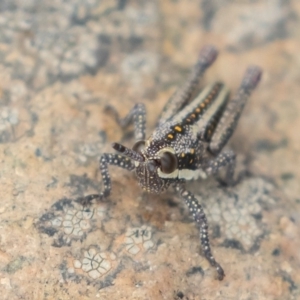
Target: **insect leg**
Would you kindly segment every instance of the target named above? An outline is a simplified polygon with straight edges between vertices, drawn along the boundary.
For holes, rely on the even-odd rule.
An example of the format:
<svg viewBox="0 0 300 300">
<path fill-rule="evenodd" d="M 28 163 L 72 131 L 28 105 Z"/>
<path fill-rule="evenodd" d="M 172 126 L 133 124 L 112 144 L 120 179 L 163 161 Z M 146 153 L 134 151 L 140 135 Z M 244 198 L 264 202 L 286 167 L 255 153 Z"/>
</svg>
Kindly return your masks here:
<svg viewBox="0 0 300 300">
<path fill-rule="evenodd" d="M 194 220 L 196 224 L 200 231 L 200 238 L 201 244 L 204 254 L 206 258 L 209 262 L 211 266 L 215 267 L 218 273 L 218 279 L 222 281 L 225 275 L 224 271 L 220 265 L 215 259 L 212 254 L 208 234 L 208 223 L 204 212 L 202 207 L 197 200 L 193 194 L 185 189 L 182 184 L 174 184 L 175 189 L 185 201 Z"/>
<path fill-rule="evenodd" d="M 233 133 L 245 104 L 251 93 L 255 88 L 259 82 L 261 77 L 262 72 L 260 68 L 256 66 L 248 67 L 241 84 L 235 96 L 228 104 L 224 111 L 222 116 L 217 125 L 213 134 L 209 147 L 210 152 L 215 155 L 219 154 L 220 152 L 226 144 Z"/>
<path fill-rule="evenodd" d="M 108 165 L 113 165 L 129 170 L 133 170 L 135 167 L 131 160 L 128 158 L 118 154 L 116 154 L 105 153 L 101 155 L 99 162 L 99 168 L 102 176 L 103 182 L 103 187 L 104 187 L 103 191 L 98 194 L 94 194 L 81 198 L 78 200 L 81 204 L 85 206 L 89 205 L 92 201 L 92 200 L 96 199 L 100 201 L 109 196 L 109 195 L 111 191 L 111 181 L 110 176 L 108 170 Z"/>
<path fill-rule="evenodd" d="M 231 185 L 235 183 L 234 176 L 234 172 L 236 164 L 236 156 L 234 152 L 230 150 L 221 153 L 214 159 L 208 162 L 207 166 L 204 170 L 207 175 L 216 175 L 221 168 L 226 167 L 227 167 L 226 172 L 224 183 L 228 185 Z"/>
<path fill-rule="evenodd" d="M 135 132 L 135 139 L 138 140 L 145 140 L 146 126 L 146 112 L 145 105 L 141 103 L 139 103 L 134 105 L 134 106 L 127 115 L 123 119 L 119 117 L 119 115 L 115 108 L 111 106 L 110 105 L 106 107 L 106 111 L 112 114 L 117 123 L 123 128 L 127 127 L 128 126 L 132 123 L 134 124 Z"/>
<path fill-rule="evenodd" d="M 217 50 L 214 46 L 208 45 L 201 49 L 198 61 L 184 85 L 174 93 L 168 101 L 163 110 L 159 118 L 158 125 L 160 125 L 166 121 L 171 117 L 177 113 L 190 99 L 198 84 L 200 79 L 204 73 L 207 68 L 214 62 L 218 54 Z"/>
</svg>

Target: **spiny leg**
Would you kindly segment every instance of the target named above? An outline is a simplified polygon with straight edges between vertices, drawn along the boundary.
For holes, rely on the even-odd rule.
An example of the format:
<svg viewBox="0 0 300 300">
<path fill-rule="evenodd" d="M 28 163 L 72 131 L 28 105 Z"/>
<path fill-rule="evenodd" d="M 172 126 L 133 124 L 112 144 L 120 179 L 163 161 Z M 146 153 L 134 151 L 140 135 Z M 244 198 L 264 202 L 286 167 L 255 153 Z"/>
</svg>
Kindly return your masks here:
<svg viewBox="0 0 300 300">
<path fill-rule="evenodd" d="M 215 158 L 207 163 L 206 168 L 205 166 L 204 170 L 207 175 L 216 175 L 222 168 L 227 167 L 225 177 L 225 179 L 222 179 L 221 182 L 227 185 L 232 185 L 237 182 L 239 181 L 240 177 L 236 180 L 234 180 L 234 174 L 236 163 L 236 156 L 234 152 L 230 150 L 228 150 L 221 153 Z"/>
<path fill-rule="evenodd" d="M 218 52 L 214 46 L 209 46 L 209 45 L 202 48 L 200 52 L 199 58 L 197 63 L 193 69 L 189 77 L 183 86 L 183 87 L 176 91 L 171 97 L 168 101 L 163 110 L 160 116 L 159 120 L 158 125 L 160 125 L 176 114 L 190 99 L 198 84 L 200 79 L 204 73 L 207 68 L 214 62 L 217 56 Z"/>
<path fill-rule="evenodd" d="M 106 111 L 112 114 L 117 123 L 123 128 L 125 128 L 131 124 L 132 122 L 134 125 L 135 135 L 135 139 L 138 140 L 145 140 L 146 126 L 146 112 L 145 105 L 141 103 L 139 103 L 134 105 L 134 106 L 127 115 L 123 119 L 119 117 L 119 115 L 115 108 L 109 105 L 106 107 Z"/>
<path fill-rule="evenodd" d="M 218 273 L 218 279 L 222 281 L 225 275 L 223 268 L 217 263 L 212 254 L 208 234 L 208 223 L 204 212 L 202 207 L 197 200 L 193 194 L 185 189 L 182 184 L 174 184 L 175 189 L 185 201 L 194 220 L 199 228 L 200 232 L 200 239 L 204 254 L 206 258 L 209 262 L 211 266 L 215 267 Z"/>
<path fill-rule="evenodd" d="M 87 206 L 88 205 L 96 198 L 99 202 L 107 197 L 108 197 L 111 191 L 111 181 L 108 169 L 108 165 L 113 165 L 129 170 L 133 170 L 135 167 L 131 160 L 128 158 L 118 154 L 105 153 L 101 155 L 99 162 L 99 168 L 102 176 L 103 182 L 103 187 L 104 187 L 103 191 L 98 194 L 94 194 L 78 199 L 78 203 L 79 201 L 83 206 Z"/>
<path fill-rule="evenodd" d="M 252 66 L 247 69 L 241 84 L 235 96 L 228 104 L 223 114 L 216 127 L 210 143 L 209 148 L 210 152 L 215 155 L 219 154 L 220 152 L 226 144 L 233 133 L 246 102 L 249 97 L 251 93 L 255 88 L 259 82 L 261 77 L 262 72 L 260 68 L 256 66 Z"/>
</svg>

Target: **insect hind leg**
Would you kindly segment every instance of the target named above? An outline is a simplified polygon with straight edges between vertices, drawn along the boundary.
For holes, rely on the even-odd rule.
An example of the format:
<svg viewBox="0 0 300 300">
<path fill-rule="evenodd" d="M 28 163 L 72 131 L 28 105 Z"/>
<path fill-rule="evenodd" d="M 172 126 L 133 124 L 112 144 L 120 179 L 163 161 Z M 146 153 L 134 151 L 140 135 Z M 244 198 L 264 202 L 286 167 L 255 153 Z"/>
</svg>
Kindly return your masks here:
<svg viewBox="0 0 300 300">
<path fill-rule="evenodd" d="M 235 96 L 228 104 L 214 131 L 209 147 L 209 151 L 214 155 L 218 155 L 223 148 L 226 144 L 232 135 L 235 129 L 243 109 L 247 100 L 252 92 L 256 87 L 260 80 L 262 72 L 260 68 L 256 66 L 251 66 L 247 69 L 241 84 Z"/>
<path fill-rule="evenodd" d="M 183 86 L 174 93 L 168 101 L 165 106 L 159 118 L 158 126 L 162 124 L 177 113 L 185 104 L 187 104 L 196 89 L 198 85 L 199 81 L 208 67 L 214 62 L 218 54 L 217 50 L 214 46 L 208 45 L 201 49 L 198 61 L 192 71 L 189 77 Z"/>
</svg>

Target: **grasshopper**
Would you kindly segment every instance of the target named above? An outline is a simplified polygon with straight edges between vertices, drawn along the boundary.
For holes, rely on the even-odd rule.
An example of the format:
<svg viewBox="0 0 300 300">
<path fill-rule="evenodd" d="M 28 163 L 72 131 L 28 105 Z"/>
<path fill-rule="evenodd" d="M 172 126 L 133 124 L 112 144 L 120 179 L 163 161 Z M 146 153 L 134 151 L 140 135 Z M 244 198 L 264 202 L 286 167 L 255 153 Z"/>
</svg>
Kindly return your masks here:
<svg viewBox="0 0 300 300">
<path fill-rule="evenodd" d="M 199 82 L 207 68 L 214 62 L 218 54 L 217 49 L 213 46 L 204 46 L 200 52 L 199 58 L 189 77 L 183 86 L 173 94 L 166 104 L 159 118 L 157 126 L 152 134 L 146 139 L 146 112 L 145 105 L 141 103 L 135 105 L 125 118 L 121 119 L 116 111 L 111 106 L 110 111 L 119 125 L 124 128 L 133 123 L 136 142 L 131 149 L 118 143 L 113 143 L 112 146 L 119 154 L 103 153 L 100 158 L 100 170 L 103 180 L 104 189 L 101 193 L 87 196 L 82 199 L 82 203 L 86 205 L 94 199 L 100 200 L 108 197 L 111 191 L 111 181 L 107 165 L 114 165 L 131 171 L 135 170 L 139 185 L 147 192 L 158 194 L 172 186 L 179 195 L 185 202 L 200 232 L 200 240 L 204 255 L 211 265 L 216 268 L 219 280 L 223 279 L 225 275 L 223 268 L 215 259 L 212 253 L 208 235 L 208 222 L 202 207 L 194 195 L 185 188 L 185 182 L 217 174 L 221 168 L 226 168 L 225 183 L 234 184 L 234 173 L 236 156 L 232 151 L 223 149 L 233 133 L 245 104 L 251 93 L 259 83 L 262 72 L 258 66 L 249 66 L 234 97 L 230 100 L 228 88 L 222 82 L 217 82 L 204 87 L 198 94 L 197 89 Z"/>
</svg>

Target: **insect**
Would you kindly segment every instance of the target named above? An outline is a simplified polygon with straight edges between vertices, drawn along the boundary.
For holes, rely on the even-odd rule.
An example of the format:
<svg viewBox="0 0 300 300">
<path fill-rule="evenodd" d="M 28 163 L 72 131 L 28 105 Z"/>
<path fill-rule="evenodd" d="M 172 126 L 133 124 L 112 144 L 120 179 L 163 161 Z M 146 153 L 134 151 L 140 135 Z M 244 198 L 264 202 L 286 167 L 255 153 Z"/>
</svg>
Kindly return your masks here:
<svg viewBox="0 0 300 300">
<path fill-rule="evenodd" d="M 99 194 L 87 196 L 81 200 L 86 205 L 94 199 L 103 199 L 109 196 L 111 189 L 111 181 L 107 165 L 114 165 L 129 170 L 135 170 L 139 185 L 148 192 L 158 194 L 172 186 L 179 195 L 185 202 L 200 232 L 200 240 L 204 255 L 211 265 L 216 268 L 219 280 L 223 279 L 225 275 L 222 267 L 215 259 L 212 253 L 208 235 L 208 222 L 202 207 L 194 195 L 185 188 L 185 182 L 191 180 L 217 174 L 220 169 L 226 167 L 225 181 L 229 184 L 234 183 L 235 154 L 231 151 L 223 149 L 234 131 L 246 101 L 259 82 L 262 71 L 258 66 L 249 66 L 234 97 L 230 100 L 228 88 L 222 83 L 217 82 L 205 87 L 197 93 L 197 86 L 205 71 L 216 59 L 218 52 L 214 46 L 204 46 L 200 52 L 199 58 L 189 77 L 183 86 L 173 94 L 166 104 L 159 118 L 157 126 L 153 133 L 146 140 L 146 112 L 144 104 L 136 104 L 125 118 L 121 119 L 116 111 L 110 107 L 110 111 L 122 128 L 133 123 L 136 142 L 131 149 L 118 143 L 113 143 L 112 147 L 119 153 L 115 154 L 107 153 L 102 154 L 100 158 L 100 170 L 103 180 L 103 191 Z"/>
</svg>

